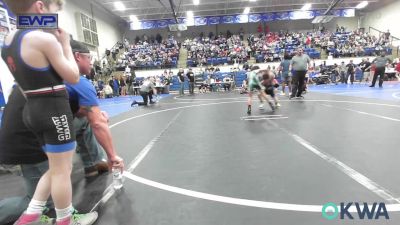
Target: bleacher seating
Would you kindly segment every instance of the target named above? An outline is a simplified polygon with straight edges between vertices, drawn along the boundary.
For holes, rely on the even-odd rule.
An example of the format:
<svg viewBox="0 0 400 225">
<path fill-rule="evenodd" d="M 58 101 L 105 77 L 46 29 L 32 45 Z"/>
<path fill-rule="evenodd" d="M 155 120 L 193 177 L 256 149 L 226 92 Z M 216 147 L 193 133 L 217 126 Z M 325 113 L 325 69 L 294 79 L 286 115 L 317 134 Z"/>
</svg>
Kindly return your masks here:
<svg viewBox="0 0 400 225">
<path fill-rule="evenodd" d="M 186 40 L 183 45 L 187 48 L 188 52 L 187 67 L 195 67 L 198 65 L 219 65 L 239 63 L 245 63 L 248 59 L 248 50 L 245 46 L 243 42 L 238 35 L 233 35 L 228 38 L 222 35 L 218 35 L 220 36 L 210 38 L 198 37 L 191 40 L 189 39 Z"/>
<path fill-rule="evenodd" d="M 378 55 L 381 50 L 385 51 L 387 55 L 392 55 L 392 50 L 387 39 L 382 36 L 380 37 L 376 37 L 367 33 L 363 33 L 356 31 L 352 32 L 337 32 L 333 33 L 327 32 L 319 35 L 318 38 L 320 41 L 319 43 L 322 48 L 326 49 L 327 54 L 331 54 L 334 58 L 341 57 L 357 57 Z"/>
<path fill-rule="evenodd" d="M 152 43 L 148 43 L 147 41 L 139 41 L 138 43 L 127 46 L 125 46 L 125 50 L 124 52 L 117 61 L 117 67 L 124 68 L 129 65 L 131 67 L 136 70 L 149 69 L 173 68 L 177 67 L 180 49 L 177 42 L 174 38 L 170 38 L 167 40 L 165 40 L 160 43 L 156 42 Z"/>
</svg>

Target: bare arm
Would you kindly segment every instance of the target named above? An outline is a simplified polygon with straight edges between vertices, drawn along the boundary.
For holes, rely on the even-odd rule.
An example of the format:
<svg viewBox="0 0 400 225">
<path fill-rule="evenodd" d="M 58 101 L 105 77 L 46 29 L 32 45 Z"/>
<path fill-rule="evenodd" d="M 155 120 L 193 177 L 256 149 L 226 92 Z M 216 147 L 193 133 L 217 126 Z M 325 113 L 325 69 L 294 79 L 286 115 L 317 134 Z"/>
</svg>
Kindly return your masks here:
<svg viewBox="0 0 400 225">
<path fill-rule="evenodd" d="M 52 66 L 56 71 L 63 79 L 69 83 L 74 84 L 79 82 L 79 70 L 74 58 L 70 45 L 69 41 L 69 37 L 65 37 L 67 34 L 63 31 L 64 33 L 59 34 L 58 41 L 55 35 L 44 33 L 41 35 L 43 39 L 40 46 L 41 50 L 44 54 Z"/>
<path fill-rule="evenodd" d="M 293 67 L 293 60 L 290 60 L 289 68 L 289 72 L 291 72 Z"/>
<path fill-rule="evenodd" d="M 153 83 L 152 84 L 151 82 L 150 87 L 153 91 L 153 94 L 156 95 L 157 95 L 157 89 L 155 87 Z"/>
<path fill-rule="evenodd" d="M 85 115 L 88 119 L 89 123 L 93 130 L 95 136 L 100 145 L 104 148 L 108 158 L 110 166 L 119 167 L 123 170 L 123 163 L 121 158 L 117 156 L 117 154 L 113 144 L 111 133 L 108 124 L 108 118 L 105 117 L 98 106 L 81 106 L 78 114 Z"/>
</svg>

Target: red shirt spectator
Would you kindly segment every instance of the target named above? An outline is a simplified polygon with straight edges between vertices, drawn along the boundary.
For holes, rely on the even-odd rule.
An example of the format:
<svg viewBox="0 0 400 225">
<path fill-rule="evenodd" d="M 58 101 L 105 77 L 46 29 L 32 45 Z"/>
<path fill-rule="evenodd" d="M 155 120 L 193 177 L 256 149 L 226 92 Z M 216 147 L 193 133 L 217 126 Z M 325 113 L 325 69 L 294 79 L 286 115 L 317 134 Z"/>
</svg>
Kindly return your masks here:
<svg viewBox="0 0 400 225">
<path fill-rule="evenodd" d="M 311 38 L 308 36 L 307 35 L 306 41 L 306 45 L 309 46 L 311 45 Z"/>
<path fill-rule="evenodd" d="M 399 61 L 396 65 L 395 70 L 400 73 L 400 63 Z"/>
</svg>

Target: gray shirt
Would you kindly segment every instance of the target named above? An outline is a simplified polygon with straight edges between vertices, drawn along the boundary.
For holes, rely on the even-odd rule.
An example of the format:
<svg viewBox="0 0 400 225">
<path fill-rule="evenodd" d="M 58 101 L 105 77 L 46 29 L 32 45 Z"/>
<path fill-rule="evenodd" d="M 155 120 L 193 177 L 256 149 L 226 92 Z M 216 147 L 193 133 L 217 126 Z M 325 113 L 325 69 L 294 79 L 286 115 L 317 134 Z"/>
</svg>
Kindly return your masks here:
<svg viewBox="0 0 400 225">
<path fill-rule="evenodd" d="M 153 83 L 151 81 L 147 80 L 146 81 L 145 80 L 140 88 L 140 92 L 145 92 L 147 93 L 155 87 Z"/>
<path fill-rule="evenodd" d="M 285 59 L 285 60 L 281 62 L 280 66 L 282 67 L 282 73 L 285 77 L 286 76 L 289 74 L 289 69 L 291 62 L 291 60 L 289 60 Z"/>
<path fill-rule="evenodd" d="M 341 64 L 339 67 L 339 71 L 342 72 L 346 72 L 347 71 L 347 67 L 346 64 Z"/>
<path fill-rule="evenodd" d="M 373 62 L 376 64 L 376 68 L 385 68 L 387 63 L 392 61 L 389 59 L 391 58 L 379 56 L 378 57 L 377 56 Z"/>
<path fill-rule="evenodd" d="M 292 58 L 291 62 L 292 68 L 294 71 L 307 71 L 308 69 L 308 63 L 310 63 L 310 59 L 308 55 L 307 54 L 303 54 L 300 56 L 296 55 Z"/>
</svg>

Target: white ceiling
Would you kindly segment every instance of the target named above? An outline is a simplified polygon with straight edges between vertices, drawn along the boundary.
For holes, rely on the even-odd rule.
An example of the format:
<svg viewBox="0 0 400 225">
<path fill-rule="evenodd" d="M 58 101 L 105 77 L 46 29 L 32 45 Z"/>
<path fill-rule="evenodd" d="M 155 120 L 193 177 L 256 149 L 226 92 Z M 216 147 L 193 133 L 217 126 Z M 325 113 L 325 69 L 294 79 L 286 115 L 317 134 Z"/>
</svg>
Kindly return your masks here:
<svg viewBox="0 0 400 225">
<path fill-rule="evenodd" d="M 139 20 L 156 19 L 172 19 L 173 15 L 170 3 L 171 1 L 178 18 L 179 17 L 186 17 L 186 11 L 193 11 L 194 16 L 201 16 L 224 15 L 238 14 L 242 13 L 245 7 L 250 7 L 251 9 L 250 13 L 276 12 L 283 11 L 298 10 L 306 3 L 312 3 L 312 10 L 317 9 L 325 10 L 331 5 L 334 0 L 256 0 L 255 2 L 251 2 L 248 0 L 200 0 L 200 5 L 194 5 L 192 0 L 93 0 L 95 1 L 117 16 L 128 21 L 130 15 L 134 15 L 138 17 Z M 353 8 L 362 0 L 342 0 L 335 8 Z M 374 8 L 381 4 L 391 0 L 369 0 L 370 3 L 367 8 Z M 120 11 L 115 8 L 114 2 L 122 2 L 126 8 L 124 11 Z"/>
</svg>

